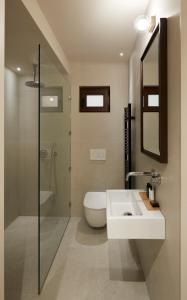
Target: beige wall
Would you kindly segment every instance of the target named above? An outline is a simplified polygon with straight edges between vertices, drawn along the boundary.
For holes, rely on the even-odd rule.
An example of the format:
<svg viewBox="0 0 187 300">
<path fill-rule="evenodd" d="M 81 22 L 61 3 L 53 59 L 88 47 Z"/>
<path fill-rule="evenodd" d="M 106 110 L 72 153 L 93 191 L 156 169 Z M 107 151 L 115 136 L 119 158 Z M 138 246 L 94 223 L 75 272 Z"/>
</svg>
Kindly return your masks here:
<svg viewBox="0 0 187 300">
<path fill-rule="evenodd" d="M 161 172 L 162 177 L 162 183 L 158 190 L 157 197 L 166 220 L 166 239 L 164 242 L 158 241 L 142 241 L 137 243 L 143 267 L 146 277 L 147 286 L 152 300 L 180 300 L 180 140 L 181 133 L 180 128 L 180 97 L 180 86 L 181 82 L 180 77 L 180 20 L 179 16 L 180 10 L 180 0 L 152 0 L 148 12 L 151 15 L 157 15 L 157 17 L 168 17 L 168 135 L 169 151 L 168 164 L 164 165 L 158 163 L 140 152 L 140 60 L 141 56 L 151 35 L 145 34 L 140 35 L 134 48 L 130 63 L 130 98 L 134 103 L 136 119 L 136 154 L 136 170 L 150 170 L 152 167 Z M 137 186 L 143 188 L 145 182 L 139 180 Z"/>
<path fill-rule="evenodd" d="M 37 167 L 38 161 L 38 139 L 37 141 L 38 133 L 38 89 L 32 88 L 25 86 L 25 81 L 33 80 L 32 76 L 20 76 L 18 81 L 19 97 L 19 174 L 19 215 L 24 216 L 32 216 L 37 215 L 38 211 L 38 206 L 37 202 L 38 194 L 38 171 Z"/>
<path fill-rule="evenodd" d="M 159 113 L 157 112 L 143 112 L 143 145 L 144 149 L 157 154 L 160 155 L 159 146 Z"/>
<path fill-rule="evenodd" d="M 71 103 L 69 98 L 71 93 L 70 85 L 65 75 L 60 73 L 52 64 L 52 62 L 49 63 L 53 66 L 49 67 L 42 66 L 42 80 L 45 84 L 46 87 L 63 87 L 63 97 L 62 104 L 63 108 L 61 112 L 45 112 L 41 114 L 40 125 L 41 123 L 41 129 L 40 134 L 41 144 L 55 144 L 55 150 L 58 154 L 52 164 L 52 174 L 51 178 L 52 186 L 52 191 L 56 193 L 56 200 L 53 204 L 53 211 L 50 212 L 51 216 L 53 214 L 56 216 L 70 216 L 70 207 L 69 209 L 71 182 L 70 177 L 70 173 L 69 168 L 71 164 L 71 150 L 70 145 L 71 139 L 70 132 L 71 128 L 70 109 Z M 40 168 L 41 174 L 41 185 L 43 185 L 42 189 L 48 190 L 49 175 L 49 169 L 50 161 L 45 160 L 41 160 Z"/>
<path fill-rule="evenodd" d="M 148 86 L 150 85 L 154 86 L 159 85 L 158 81 L 159 77 L 158 70 L 158 61 L 159 60 L 155 59 L 155 62 L 145 62 L 144 60 L 143 69 L 143 80 L 144 86 Z"/>
<path fill-rule="evenodd" d="M 186 118 L 187 114 L 187 100 L 186 102 L 187 96 L 187 0 L 182 0 L 181 17 L 181 21 L 182 47 L 181 51 L 182 55 L 181 60 L 182 70 L 182 80 L 181 115 L 181 300 L 186 300 L 187 296 L 187 283 L 186 285 L 187 277 L 187 205 L 186 192 L 187 176 L 186 172 L 187 168 L 187 122 Z"/>
<path fill-rule="evenodd" d="M 18 214 L 22 216 L 32 216 L 37 215 L 38 209 L 38 171 L 37 167 L 38 161 L 38 89 L 32 88 L 25 86 L 25 82 L 34 79 L 30 76 L 19 76 L 18 83 L 18 91 L 19 103 L 18 107 L 19 129 L 19 174 L 18 178 L 19 188 L 19 201 L 14 203 L 18 205 Z M 55 215 L 60 215 L 69 216 L 70 182 L 69 174 L 70 158 L 70 137 L 69 133 L 70 129 L 70 100 L 69 102 L 70 88 L 69 83 L 65 77 L 53 67 L 49 68 L 42 65 L 41 74 L 42 72 L 42 82 L 44 82 L 46 87 L 59 86 L 63 86 L 63 112 L 57 113 L 41 113 L 41 143 L 55 143 L 56 147 L 55 150 L 58 154 L 52 166 L 52 181 L 53 191 L 57 190 L 57 201 L 54 202 L 53 208 Z M 46 161 L 41 161 L 41 185 L 43 185 L 43 190 L 49 190 L 48 183 L 50 175 L 50 160 Z M 6 214 L 10 217 L 10 210 Z M 8 126 L 10 122 L 10 118 L 6 125 Z M 11 165 L 14 164 L 12 160 Z"/>
<path fill-rule="evenodd" d="M 128 69 L 126 64 L 75 63 L 71 66 L 72 70 L 71 76 L 72 84 L 72 171 L 72 216 L 78 216 L 82 215 L 82 204 L 85 193 L 89 191 L 103 191 L 109 188 L 124 188 L 123 179 L 124 166 L 123 155 L 123 110 L 128 101 Z M 79 113 L 79 86 L 83 85 L 111 85 L 111 113 Z M 105 148 L 107 152 L 107 157 L 106 161 L 90 161 L 89 156 L 89 148 Z"/>
<path fill-rule="evenodd" d="M 4 41 L 5 19 L 5 2 L 4 0 L 0 0 L 0 146 L 0 199 L 0 299 L 3 300 L 4 298 L 4 46 L 5 48 Z"/>
<path fill-rule="evenodd" d="M 38 185 L 38 172 L 37 168 L 38 154 L 38 142 L 37 138 L 38 134 L 38 89 L 30 88 L 25 86 L 25 81 L 34 79 L 30 76 L 19 76 L 14 72 L 9 69 L 6 69 L 5 78 L 5 156 L 5 228 L 19 216 L 32 216 L 37 215 L 38 207 L 37 201 Z"/>
<path fill-rule="evenodd" d="M 5 126 L 5 187 L 5 229 L 19 214 L 19 190 L 18 186 L 19 182 L 18 180 L 19 160 L 19 108 L 18 85 L 18 77 L 15 73 L 8 69 L 6 69 L 5 76 Z"/>
<path fill-rule="evenodd" d="M 6 69 L 5 78 L 5 228 L 11 223 L 13 222 L 16 217 L 30 215 L 32 216 L 37 215 L 37 198 L 38 182 L 37 178 L 38 174 L 37 166 L 38 154 L 37 142 L 38 130 L 38 90 L 27 87 L 25 85 L 25 80 L 32 80 L 32 77 L 24 76 L 19 76 L 14 72 L 9 69 Z"/>
</svg>

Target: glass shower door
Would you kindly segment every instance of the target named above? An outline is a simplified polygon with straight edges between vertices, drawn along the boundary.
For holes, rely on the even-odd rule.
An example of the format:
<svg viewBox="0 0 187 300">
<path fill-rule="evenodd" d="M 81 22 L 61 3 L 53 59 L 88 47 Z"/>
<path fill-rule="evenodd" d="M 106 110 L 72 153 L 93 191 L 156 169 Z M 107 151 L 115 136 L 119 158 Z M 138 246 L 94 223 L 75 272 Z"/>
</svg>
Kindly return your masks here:
<svg viewBox="0 0 187 300">
<path fill-rule="evenodd" d="M 49 271 L 61 241 L 70 217 L 70 138 L 71 140 L 70 131 L 70 85 L 66 76 L 61 70 L 61 66 L 57 62 L 57 58 L 49 51 L 44 50 L 40 47 L 40 66 L 39 70 L 40 76 L 40 89 L 39 96 L 40 100 L 39 111 L 39 188 L 39 275 L 39 290 L 41 290 Z"/>
</svg>

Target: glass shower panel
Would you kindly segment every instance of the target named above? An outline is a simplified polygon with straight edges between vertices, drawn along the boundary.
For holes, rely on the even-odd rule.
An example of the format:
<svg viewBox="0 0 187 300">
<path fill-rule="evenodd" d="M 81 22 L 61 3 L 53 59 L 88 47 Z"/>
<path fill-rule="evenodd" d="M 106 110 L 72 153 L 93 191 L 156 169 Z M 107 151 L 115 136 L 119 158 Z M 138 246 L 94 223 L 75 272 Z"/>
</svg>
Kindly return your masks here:
<svg viewBox="0 0 187 300">
<path fill-rule="evenodd" d="M 39 170 L 40 171 L 39 182 L 40 189 L 39 198 L 39 247 L 40 253 L 39 268 L 40 272 L 39 277 L 39 287 L 42 288 L 59 246 L 68 223 L 70 216 L 70 164 L 70 140 L 71 136 L 70 119 L 70 86 L 67 78 L 56 62 L 56 58 L 48 54 L 41 48 L 40 51 L 40 108 L 40 128 L 39 137 L 40 151 L 39 155 L 40 159 Z"/>
</svg>

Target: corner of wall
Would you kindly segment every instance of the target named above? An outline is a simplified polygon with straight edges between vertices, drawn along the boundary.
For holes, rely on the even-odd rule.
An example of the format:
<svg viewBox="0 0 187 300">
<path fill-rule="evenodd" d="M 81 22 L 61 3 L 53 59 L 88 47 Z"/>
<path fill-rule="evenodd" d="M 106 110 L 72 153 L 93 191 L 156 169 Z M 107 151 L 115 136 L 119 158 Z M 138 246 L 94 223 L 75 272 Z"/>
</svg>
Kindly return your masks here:
<svg viewBox="0 0 187 300">
<path fill-rule="evenodd" d="M 181 214 L 180 209 L 181 201 L 180 197 L 181 189 L 181 136 L 180 138 L 181 130 L 180 126 L 181 118 L 181 85 L 180 70 L 181 66 L 180 55 L 180 17 L 179 12 L 180 4 L 180 0 L 151 0 L 148 11 L 148 15 L 157 15 L 157 17 L 164 17 L 168 18 L 168 139 L 169 157 L 168 164 L 160 164 L 142 153 L 140 147 L 140 59 L 143 52 L 151 35 L 147 34 L 143 34 L 139 36 L 135 44 L 129 65 L 130 71 L 130 87 L 129 85 L 130 98 L 134 103 L 136 115 L 135 141 L 136 145 L 135 154 L 135 158 L 136 170 L 148 170 L 152 168 L 158 170 L 161 174 L 163 179 L 162 184 L 158 189 L 157 196 L 161 205 L 161 209 L 166 220 L 166 239 L 162 244 L 158 241 L 138 241 L 138 248 L 143 268 L 145 273 L 147 286 L 152 300 L 166 300 L 164 299 L 176 300 L 180 300 L 180 222 Z M 137 180 L 137 187 L 143 188 L 145 182 Z"/>
<path fill-rule="evenodd" d="M 5 43 L 4 39 L 5 31 L 5 0 L 0 0 L 0 146 L 0 199 L 0 299 L 4 300 L 4 55 Z"/>
</svg>

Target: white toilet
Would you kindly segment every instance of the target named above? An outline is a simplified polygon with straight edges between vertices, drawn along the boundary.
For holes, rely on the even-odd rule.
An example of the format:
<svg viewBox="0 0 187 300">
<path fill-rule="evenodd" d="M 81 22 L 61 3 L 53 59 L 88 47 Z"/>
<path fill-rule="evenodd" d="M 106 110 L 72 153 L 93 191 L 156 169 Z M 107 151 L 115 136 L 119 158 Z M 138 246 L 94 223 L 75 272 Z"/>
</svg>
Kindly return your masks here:
<svg viewBox="0 0 187 300">
<path fill-rule="evenodd" d="M 106 225 L 106 193 L 104 192 L 87 192 L 85 196 L 83 204 L 84 208 L 85 217 L 89 225 L 92 227 L 98 228 L 103 227 Z"/>
</svg>

